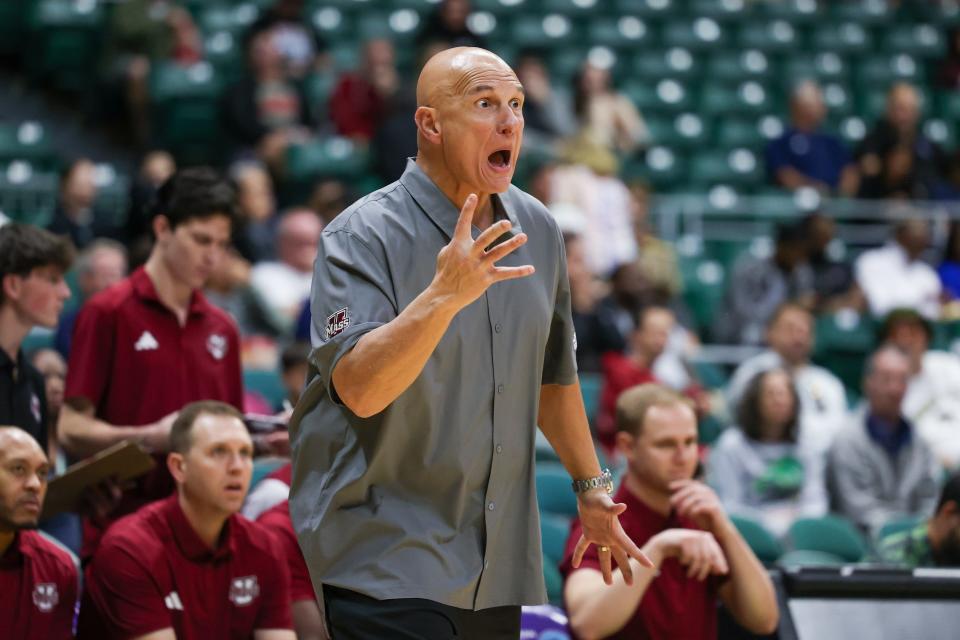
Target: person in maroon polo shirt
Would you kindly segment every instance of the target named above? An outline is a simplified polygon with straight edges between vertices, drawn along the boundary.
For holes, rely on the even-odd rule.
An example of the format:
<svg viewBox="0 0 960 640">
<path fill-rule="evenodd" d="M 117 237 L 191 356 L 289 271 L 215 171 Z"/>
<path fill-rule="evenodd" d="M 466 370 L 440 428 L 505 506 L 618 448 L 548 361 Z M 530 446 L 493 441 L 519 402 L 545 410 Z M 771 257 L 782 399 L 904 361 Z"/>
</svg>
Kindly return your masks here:
<svg viewBox="0 0 960 640">
<path fill-rule="evenodd" d="M 101 517 L 85 521 L 83 560 L 92 555 L 105 525 L 151 501 L 168 496 L 174 487 L 161 456 L 167 449 L 170 429 L 177 411 L 187 403 L 199 400 L 218 400 L 242 408 L 242 382 L 238 331 L 230 316 L 208 303 L 200 290 L 224 257 L 230 242 L 236 200 L 234 188 L 210 168 L 192 168 L 177 172 L 158 190 L 152 226 L 156 241 L 147 263 L 124 280 L 92 297 L 82 308 L 76 320 L 66 382 L 65 401 L 57 428 L 65 450 L 76 459 L 90 456 L 122 440 L 135 440 L 158 455 L 158 467 L 126 492 L 116 508 L 100 508 Z"/>
<path fill-rule="evenodd" d="M 298 640 L 329 640 L 322 604 L 322 599 L 314 588 L 291 521 L 288 501 L 285 499 L 263 513 L 257 518 L 257 522 L 270 529 L 275 536 L 282 549 L 289 569 L 291 581 L 291 597 L 292 617 Z"/>
<path fill-rule="evenodd" d="M 73 637 L 73 621 L 78 595 L 78 568 L 75 560 L 70 553 L 34 530 L 37 526 L 47 487 L 49 468 L 47 457 L 33 437 L 18 427 L 0 425 L 0 637 L 22 640 L 59 640 Z"/>
<path fill-rule="evenodd" d="M 573 631 L 580 638 L 610 638 L 636 640 L 682 638 L 686 640 L 717 638 L 717 600 L 718 596 L 738 622 L 753 633 L 770 634 L 777 628 L 779 614 L 773 586 L 763 567 L 723 510 L 715 493 L 705 485 L 693 479 L 698 463 L 697 422 L 691 402 L 678 393 L 652 383 L 627 389 L 617 401 L 617 447 L 628 462 L 627 472 L 613 500 L 628 505 L 620 520 L 628 536 L 655 562 L 657 570 L 647 569 L 632 559 L 634 585 L 627 585 L 619 569 L 614 572 L 613 586 L 605 586 L 601 568 L 611 569 L 610 552 L 592 547 L 584 553 L 576 546 L 581 534 L 579 522 L 573 524 L 561 570 L 565 577 L 564 598 Z"/>
<path fill-rule="evenodd" d="M 252 476 L 253 444 L 238 410 L 222 402 L 205 401 L 188 404 L 179 414 L 172 427 L 167 465 L 177 485 L 176 493 L 112 524 L 86 570 L 86 583 L 78 624 L 78 638 L 94 640 L 145 638 L 152 640 L 209 640 L 247 638 L 258 640 L 294 640 L 290 608 L 290 579 L 282 550 L 269 530 L 238 515 Z"/>
</svg>

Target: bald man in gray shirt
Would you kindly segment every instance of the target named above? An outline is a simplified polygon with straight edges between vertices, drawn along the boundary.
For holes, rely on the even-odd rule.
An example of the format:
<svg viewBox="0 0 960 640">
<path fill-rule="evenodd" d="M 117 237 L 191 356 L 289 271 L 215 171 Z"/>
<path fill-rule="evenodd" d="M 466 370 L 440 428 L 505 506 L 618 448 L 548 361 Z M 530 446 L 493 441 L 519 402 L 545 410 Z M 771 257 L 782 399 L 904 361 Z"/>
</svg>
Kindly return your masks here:
<svg viewBox="0 0 960 640">
<path fill-rule="evenodd" d="M 609 475 L 602 472 L 593 448 L 576 373 L 575 344 L 563 244 L 559 229 L 541 202 L 510 185 L 523 134 L 523 89 L 512 70 L 498 56 L 478 48 L 454 48 L 435 55 L 424 68 L 417 85 L 418 154 L 400 180 L 356 202 L 322 232 L 311 296 L 313 350 L 308 384 L 290 424 L 293 461 L 290 512 L 315 586 L 325 597 L 332 638 L 518 638 L 521 605 L 545 602 L 534 472 L 535 427 L 539 425 L 574 480 L 584 532 L 579 555 L 592 543 L 599 545 L 606 580 L 611 582 L 613 559 L 629 581 L 636 570 L 650 571 L 651 563 L 622 530 L 617 516 L 626 508 L 609 497 Z"/>
</svg>

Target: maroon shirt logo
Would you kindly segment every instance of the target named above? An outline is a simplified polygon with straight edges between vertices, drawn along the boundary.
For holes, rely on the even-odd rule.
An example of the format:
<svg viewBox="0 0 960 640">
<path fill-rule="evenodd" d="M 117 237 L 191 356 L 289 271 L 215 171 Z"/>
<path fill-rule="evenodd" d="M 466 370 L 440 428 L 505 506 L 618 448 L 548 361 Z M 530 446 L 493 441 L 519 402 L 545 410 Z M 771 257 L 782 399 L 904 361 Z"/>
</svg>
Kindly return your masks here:
<svg viewBox="0 0 960 640">
<path fill-rule="evenodd" d="M 49 613 L 55 608 L 59 601 L 59 597 L 56 583 L 39 583 L 35 585 L 32 596 L 33 602 L 40 612 L 45 613 Z"/>
<path fill-rule="evenodd" d="M 211 334 L 208 338 L 206 344 L 207 349 L 214 359 L 221 360 L 225 357 L 228 347 L 227 337 L 219 334 Z"/>
<path fill-rule="evenodd" d="M 341 333 L 349 326 L 350 322 L 348 307 L 345 307 L 328 316 L 326 323 L 326 339 L 329 340 Z"/>
<path fill-rule="evenodd" d="M 249 605 L 259 594 L 259 587 L 256 575 L 238 578 L 234 578 L 231 583 L 229 594 L 229 600 L 236 606 L 241 607 Z"/>
</svg>

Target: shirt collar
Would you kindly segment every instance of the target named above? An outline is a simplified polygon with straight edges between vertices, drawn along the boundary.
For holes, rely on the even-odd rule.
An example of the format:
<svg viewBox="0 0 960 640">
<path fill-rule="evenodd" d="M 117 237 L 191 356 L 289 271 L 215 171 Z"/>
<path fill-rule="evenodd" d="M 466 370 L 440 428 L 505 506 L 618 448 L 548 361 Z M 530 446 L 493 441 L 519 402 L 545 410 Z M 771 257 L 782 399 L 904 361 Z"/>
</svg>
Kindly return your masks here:
<svg viewBox="0 0 960 640">
<path fill-rule="evenodd" d="M 131 281 L 135 292 L 140 298 L 154 302 L 166 309 L 167 308 L 160 299 L 155 286 L 152 280 L 143 267 L 139 267 L 130 276 Z M 201 291 L 195 290 L 191 293 L 191 298 L 188 310 L 190 314 L 203 314 L 207 309 L 207 302 Z"/>
<path fill-rule="evenodd" d="M 406 168 L 399 182 L 410 194 L 427 216 L 441 229 L 448 239 L 452 238 L 459 217 L 460 211 L 413 159 L 409 157 Z M 512 224 L 511 233 L 519 233 L 523 231 L 510 203 L 508 194 L 491 194 L 491 201 L 494 207 L 495 220 L 505 215 Z"/>
<path fill-rule="evenodd" d="M 911 429 L 909 424 L 904 418 L 900 418 L 898 425 L 892 425 L 872 414 L 867 415 L 866 426 L 869 437 L 892 457 L 896 457 L 902 448 L 908 445 L 911 440 Z"/>
<path fill-rule="evenodd" d="M 194 561 L 205 561 L 212 562 L 225 559 L 231 556 L 235 550 L 235 540 L 233 534 L 234 526 L 232 520 L 238 516 L 232 516 L 226 521 L 217 549 L 211 549 L 201 540 L 187 519 L 179 503 L 178 493 L 175 493 L 165 501 L 164 511 L 175 541 L 179 549 L 187 559 Z"/>
</svg>

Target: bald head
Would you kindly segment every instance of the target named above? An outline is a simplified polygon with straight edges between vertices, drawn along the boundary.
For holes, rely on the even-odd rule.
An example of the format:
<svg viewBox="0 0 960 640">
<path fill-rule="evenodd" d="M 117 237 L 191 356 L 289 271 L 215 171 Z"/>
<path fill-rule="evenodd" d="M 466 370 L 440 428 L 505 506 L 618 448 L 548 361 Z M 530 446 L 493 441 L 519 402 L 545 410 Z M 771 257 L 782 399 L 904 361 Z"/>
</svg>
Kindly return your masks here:
<svg viewBox="0 0 960 640">
<path fill-rule="evenodd" d="M 417 100 L 418 106 L 438 107 L 445 98 L 463 95 L 472 88 L 472 80 L 476 75 L 487 72 L 510 77 L 520 86 L 513 70 L 497 55 L 487 50 L 474 47 L 456 47 L 441 51 L 429 59 L 422 69 L 417 86 Z"/>
<path fill-rule="evenodd" d="M 43 450 L 32 436 L 20 428 L 11 426 L 0 426 L 0 533 L 36 527 L 39 519 L 42 503 L 45 496 L 49 466 L 46 455 Z"/>
</svg>

